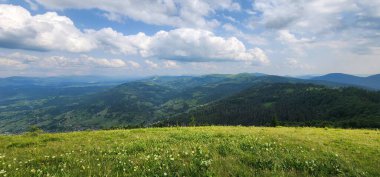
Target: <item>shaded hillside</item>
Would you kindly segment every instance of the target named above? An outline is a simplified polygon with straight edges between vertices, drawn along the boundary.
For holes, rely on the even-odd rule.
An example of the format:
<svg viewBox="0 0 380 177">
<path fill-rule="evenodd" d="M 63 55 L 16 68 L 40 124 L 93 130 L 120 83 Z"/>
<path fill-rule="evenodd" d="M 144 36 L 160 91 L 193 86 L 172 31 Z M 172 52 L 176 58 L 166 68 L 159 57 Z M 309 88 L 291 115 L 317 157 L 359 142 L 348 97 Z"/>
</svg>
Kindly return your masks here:
<svg viewBox="0 0 380 177">
<path fill-rule="evenodd" d="M 173 116 L 177 114 L 185 112 L 200 105 L 219 100 L 237 93 L 258 83 L 273 82 L 293 82 L 293 79 L 274 76 L 258 77 L 247 74 L 239 75 L 210 75 L 198 77 L 155 77 L 150 79 L 123 84 L 108 91 L 84 97 L 78 100 L 77 104 L 66 109 L 59 107 L 48 111 L 48 113 L 54 112 L 55 121 L 46 120 L 39 123 L 44 128 L 48 130 L 58 130 L 63 131 L 67 130 L 94 129 L 124 125 L 147 125 L 152 123 L 159 119 Z"/>
<path fill-rule="evenodd" d="M 31 125 L 37 125 L 48 131 L 63 131 L 87 129 L 95 129 L 114 126 L 129 125 L 149 124 L 159 119 L 173 116 L 177 114 L 185 112 L 197 106 L 222 99 L 237 93 L 258 83 L 291 82 L 305 82 L 302 80 L 273 76 L 256 76 L 256 74 L 240 74 L 236 75 L 210 75 L 194 77 L 187 76 L 171 77 L 155 77 L 138 81 L 130 82 L 102 92 L 84 96 L 69 97 L 65 96 L 55 97 L 47 97 L 42 99 L 16 102 L 2 107 L 0 107 L 0 131 L 5 132 L 9 131 L 16 132 L 24 131 Z"/>
<path fill-rule="evenodd" d="M 75 94 L 67 94 L 48 96 L 37 99 L 27 100 L 16 100 L 8 104 L 0 105 L 0 132 L 21 132 L 26 130 L 29 126 L 34 125 L 41 127 L 46 131 L 70 131 L 75 130 L 109 128 L 116 126 L 124 126 L 149 125 L 162 119 L 179 115 L 198 108 L 198 107 L 223 100 L 253 86 L 258 85 L 278 83 L 313 83 L 325 85 L 335 89 L 345 84 L 337 84 L 332 82 L 307 80 L 259 74 L 245 74 L 227 75 L 218 74 L 201 76 L 184 76 L 154 77 L 126 83 L 103 91 L 85 95 Z"/>
<path fill-rule="evenodd" d="M 338 73 L 331 73 L 333 74 L 329 74 L 322 76 L 312 78 L 312 80 L 328 81 L 331 82 L 346 84 L 354 85 L 372 89 L 380 90 L 380 74 L 366 77 L 360 77 L 346 74 Z"/>
<path fill-rule="evenodd" d="M 44 78 L 24 77 L 16 77 L 0 78 L 0 105 L 10 104 L 16 101 L 27 101 L 46 98 L 56 96 L 76 96 L 99 92 L 113 87 L 122 83 L 124 83 L 134 79 L 119 79 L 103 77 L 89 76 L 68 76 L 66 77 L 48 77 Z"/>
<path fill-rule="evenodd" d="M 183 114 L 178 115 L 173 118 L 161 122 L 161 124 L 183 124 L 187 125 L 194 121 L 198 124 L 237 125 L 270 125 L 277 121 L 282 125 L 293 125 L 322 126 L 329 125 L 347 127 L 369 127 L 376 128 L 380 127 L 380 92 L 372 92 L 355 88 L 338 88 L 334 89 L 316 85 L 308 84 L 281 84 L 259 84 L 230 97 L 198 108 Z"/>
</svg>

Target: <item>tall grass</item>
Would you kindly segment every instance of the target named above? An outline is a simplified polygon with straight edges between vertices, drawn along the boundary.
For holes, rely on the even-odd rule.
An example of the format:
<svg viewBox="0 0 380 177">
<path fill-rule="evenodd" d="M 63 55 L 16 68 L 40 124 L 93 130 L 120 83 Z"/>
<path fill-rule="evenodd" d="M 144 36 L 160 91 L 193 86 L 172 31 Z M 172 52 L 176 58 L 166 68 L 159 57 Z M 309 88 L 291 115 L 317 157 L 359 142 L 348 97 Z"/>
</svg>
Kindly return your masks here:
<svg viewBox="0 0 380 177">
<path fill-rule="evenodd" d="M 0 176 L 380 176 L 380 132 L 375 130 L 356 130 L 305 128 L 290 128 L 280 127 L 276 128 L 248 127 L 190 127 L 186 128 L 152 128 L 125 130 L 91 131 L 51 134 L 30 134 L 10 136 L 0 136 Z"/>
</svg>

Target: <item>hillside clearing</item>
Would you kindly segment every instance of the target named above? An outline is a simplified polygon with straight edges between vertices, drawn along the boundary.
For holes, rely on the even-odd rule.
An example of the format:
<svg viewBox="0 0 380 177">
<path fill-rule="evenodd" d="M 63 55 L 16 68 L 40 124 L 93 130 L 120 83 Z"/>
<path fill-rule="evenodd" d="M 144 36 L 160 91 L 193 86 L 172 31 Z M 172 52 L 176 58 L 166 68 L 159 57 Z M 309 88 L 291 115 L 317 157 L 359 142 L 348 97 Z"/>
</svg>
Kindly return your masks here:
<svg viewBox="0 0 380 177">
<path fill-rule="evenodd" d="M 229 127 L 213 126 L 211 127 L 153 128 L 124 130 L 92 131 L 36 135 L 30 134 L 6 136 L 0 136 L 0 176 L 141 176 L 380 176 L 380 130 L 355 130 L 312 128 L 292 128 L 280 127 L 274 128 L 252 127 Z"/>
</svg>

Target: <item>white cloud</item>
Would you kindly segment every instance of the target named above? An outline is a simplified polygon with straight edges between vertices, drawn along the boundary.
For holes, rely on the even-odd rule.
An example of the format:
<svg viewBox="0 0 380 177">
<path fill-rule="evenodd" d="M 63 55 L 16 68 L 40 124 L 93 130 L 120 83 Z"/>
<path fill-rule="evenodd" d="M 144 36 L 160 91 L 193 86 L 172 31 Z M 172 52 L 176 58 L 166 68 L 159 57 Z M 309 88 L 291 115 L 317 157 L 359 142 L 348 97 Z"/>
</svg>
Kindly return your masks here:
<svg viewBox="0 0 380 177">
<path fill-rule="evenodd" d="M 27 67 L 25 64 L 19 61 L 7 58 L 0 57 L 0 68 L 8 70 L 19 69 L 23 69 Z"/>
<path fill-rule="evenodd" d="M 49 0 L 35 0 L 40 4 L 49 9 L 59 10 L 68 9 L 98 9 L 103 11 L 112 16 L 122 16 L 149 24 L 162 25 L 168 25 L 176 27 L 189 27 L 208 28 L 212 28 L 218 25 L 217 21 L 213 19 L 207 19 L 208 16 L 218 10 L 240 10 L 239 4 L 231 1 L 233 0 L 193 0 L 189 1 L 179 0 L 169 0 L 157 1 L 151 0 L 147 1 L 133 0 L 126 0 L 122 1 L 114 0 L 111 1 L 107 0 L 67 0 L 63 1 Z"/>
<path fill-rule="evenodd" d="M 336 0 L 332 1 L 322 0 L 255 0 L 253 3 L 253 10 L 255 14 L 250 22 L 255 23 L 254 29 L 263 28 L 269 29 L 264 31 L 275 31 L 274 35 L 278 35 L 278 39 L 296 50 L 302 51 L 303 45 L 310 45 L 311 47 L 320 46 L 325 46 L 335 41 L 345 42 L 347 44 L 339 46 L 339 50 L 349 51 L 354 53 L 367 54 L 371 52 L 373 47 L 380 46 L 380 36 L 378 32 L 380 28 L 380 1 L 376 0 Z M 360 45 L 356 44 L 360 41 Z M 303 38 L 298 37 L 303 35 Z"/>
<path fill-rule="evenodd" d="M 285 64 L 289 67 L 295 69 L 309 70 L 313 68 L 313 67 L 307 64 L 300 63 L 299 61 L 293 58 L 287 58 Z"/>
<path fill-rule="evenodd" d="M 334 0 L 336 1 L 316 0 L 312 1 L 306 0 L 256 0 L 254 3 L 254 10 L 261 12 L 263 14 L 261 21 L 266 27 L 273 28 L 282 28 L 290 26 L 296 26 L 302 28 L 306 28 L 310 30 L 316 31 L 320 31 L 324 29 L 329 29 L 334 26 L 339 24 L 340 19 L 338 18 L 342 12 L 349 12 L 354 10 L 357 8 L 356 5 L 355 0 Z"/>
<path fill-rule="evenodd" d="M 2 57 L 2 65 L 14 66 L 18 66 L 39 68 L 67 68 L 82 67 L 80 68 L 86 67 L 109 68 L 121 68 L 126 67 L 137 68 L 140 66 L 137 62 L 131 61 L 125 61 L 121 59 L 117 59 L 97 58 L 86 55 L 82 55 L 78 57 L 55 56 L 39 57 L 31 55 L 24 54 L 18 53 L 12 53 Z"/>
<path fill-rule="evenodd" d="M 179 66 L 176 62 L 167 60 L 168 61 L 165 61 L 163 62 L 164 66 L 164 68 L 172 69 L 179 68 Z"/>
<path fill-rule="evenodd" d="M 84 64 L 91 64 L 95 66 L 104 67 L 109 67 L 114 68 L 123 67 L 127 66 L 127 63 L 120 59 L 111 59 L 99 58 L 95 58 L 88 56 L 85 55 L 80 58 L 79 57 L 79 61 L 83 63 Z"/>
<path fill-rule="evenodd" d="M 219 67 L 214 63 L 210 63 L 204 62 L 202 63 L 191 63 L 192 68 L 198 70 L 204 70 L 208 71 L 213 70 L 215 70 Z"/>
<path fill-rule="evenodd" d="M 58 15 L 54 12 L 48 12 L 44 14 L 32 16 L 27 10 L 19 6 L 0 4 L 0 46 L 6 48 L 16 48 L 38 50 L 60 50 L 74 52 L 90 51 L 95 48 L 93 41 L 74 26 L 73 22 L 67 17 Z"/>
<path fill-rule="evenodd" d="M 313 40 L 315 39 L 310 39 L 302 37 L 298 37 L 298 39 L 294 34 L 287 30 L 279 30 L 278 33 L 278 37 L 277 39 L 290 48 L 296 55 L 300 56 L 305 54 L 305 48 L 311 47 L 310 46 L 314 42 Z"/>
<path fill-rule="evenodd" d="M 187 28 L 180 28 L 169 31 L 160 31 L 151 36 L 141 33 L 134 35 L 125 35 L 110 28 L 104 28 L 99 31 L 88 29 L 83 32 L 76 28 L 71 20 L 64 16 L 60 16 L 53 12 L 33 16 L 25 9 L 19 6 L 7 5 L 0 5 L 0 46 L 7 48 L 29 49 L 40 50 L 59 50 L 73 52 L 85 52 L 97 49 L 104 49 L 113 53 L 121 53 L 127 55 L 137 55 L 146 58 L 155 58 L 168 60 L 189 61 L 239 61 L 250 62 L 254 64 L 259 64 L 268 63 L 268 59 L 263 50 L 258 48 L 246 49 L 245 45 L 235 37 L 225 38 L 217 36 L 213 33 L 206 30 Z M 103 63 L 110 66 L 120 65 L 120 63 L 114 61 L 114 63 Z M 221 3 L 223 7 L 229 5 Z"/>
<path fill-rule="evenodd" d="M 87 33 L 93 37 L 97 42 L 98 47 L 111 51 L 113 53 L 122 53 L 128 55 L 143 55 L 145 49 L 149 43 L 150 42 L 150 38 L 143 33 L 139 33 L 135 35 L 132 35 L 126 36 L 110 28 L 104 28 L 98 31 L 92 30 L 87 30 L 86 33 Z"/>
<path fill-rule="evenodd" d="M 227 31 L 235 33 L 240 33 L 241 31 L 231 24 L 229 23 L 227 23 L 223 25 L 222 28 Z"/>
<path fill-rule="evenodd" d="M 134 61 L 127 61 L 127 64 L 134 68 L 139 68 L 140 66 L 140 64 Z"/>
<path fill-rule="evenodd" d="M 278 39 L 283 42 L 288 43 L 308 43 L 312 42 L 312 39 L 302 38 L 298 38 L 293 34 L 291 33 L 287 30 L 280 30 L 278 33 L 279 36 Z"/>
<path fill-rule="evenodd" d="M 119 23 L 123 23 L 123 17 L 120 15 L 113 13 L 111 13 L 107 12 L 102 15 L 105 17 L 110 21 L 118 22 Z"/>
<path fill-rule="evenodd" d="M 360 28 L 368 30 L 378 30 L 380 26 L 378 23 L 380 19 L 380 2 L 377 0 L 336 0 L 332 1 L 320 0 L 271 0 L 255 0 L 253 6 L 255 11 L 262 13 L 262 15 L 259 21 L 268 28 L 282 29 L 286 28 L 292 31 L 296 31 L 304 33 L 308 33 L 319 34 L 323 33 L 332 34 L 330 33 L 337 34 L 345 30 L 349 30 L 353 28 L 359 29 Z"/>
<path fill-rule="evenodd" d="M 159 67 L 158 64 L 150 60 L 145 60 L 145 63 L 151 68 L 155 69 Z"/>
<path fill-rule="evenodd" d="M 166 32 L 167 31 L 161 31 L 152 36 L 149 44 L 144 53 L 145 56 L 156 57 L 161 59 L 165 59 L 183 61 L 197 61 L 201 62 L 206 61 L 244 61 L 259 64 L 267 63 L 268 61 L 267 57 L 263 51 L 257 48 L 251 49 L 246 49 L 245 45 L 235 37 L 223 38 L 215 35 L 211 32 L 203 30 L 199 30 L 184 28 L 182 28 Z"/>
<path fill-rule="evenodd" d="M 220 37 L 209 31 L 205 30 L 186 28 L 180 28 L 169 31 L 160 31 L 150 37 L 142 33 L 135 35 L 128 35 L 126 36 L 109 28 L 106 28 L 98 31 L 88 31 L 88 33 L 95 37 L 99 45 L 106 49 L 108 49 L 115 53 L 121 53 L 129 55 L 139 55 L 145 58 L 155 58 L 169 60 L 173 60 L 189 62 L 222 61 L 239 61 L 250 62 L 254 64 L 264 64 L 269 62 L 269 61 L 264 51 L 258 48 L 246 49 L 245 45 L 235 37 L 226 38 Z"/>
</svg>

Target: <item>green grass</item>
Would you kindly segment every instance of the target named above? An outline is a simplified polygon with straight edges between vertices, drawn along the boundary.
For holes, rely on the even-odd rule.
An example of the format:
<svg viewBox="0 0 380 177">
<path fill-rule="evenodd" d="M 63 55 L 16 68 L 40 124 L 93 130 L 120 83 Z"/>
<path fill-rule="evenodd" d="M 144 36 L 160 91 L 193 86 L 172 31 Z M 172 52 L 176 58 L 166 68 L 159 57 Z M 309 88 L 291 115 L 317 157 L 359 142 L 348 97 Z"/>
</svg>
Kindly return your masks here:
<svg viewBox="0 0 380 177">
<path fill-rule="evenodd" d="M 124 130 L 96 131 L 90 131 L 52 134 L 0 136 L 0 176 L 122 176 L 380 176 L 380 131 L 374 130 L 354 130 L 311 128 L 287 128 L 283 127 L 273 128 L 251 127 L 191 127 L 187 128 L 155 128 Z"/>
</svg>

